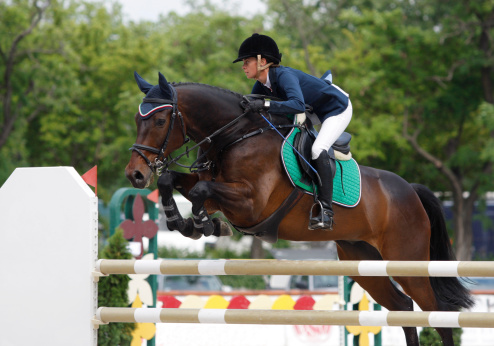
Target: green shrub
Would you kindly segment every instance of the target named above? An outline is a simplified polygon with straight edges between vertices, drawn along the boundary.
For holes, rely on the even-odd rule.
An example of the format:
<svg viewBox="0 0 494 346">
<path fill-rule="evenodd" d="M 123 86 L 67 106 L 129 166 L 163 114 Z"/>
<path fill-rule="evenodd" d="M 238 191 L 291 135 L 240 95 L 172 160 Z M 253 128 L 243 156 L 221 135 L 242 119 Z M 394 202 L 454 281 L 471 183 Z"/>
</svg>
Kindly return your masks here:
<svg viewBox="0 0 494 346">
<path fill-rule="evenodd" d="M 419 337 L 419 341 L 421 346 L 439 346 L 443 345 L 441 339 L 439 335 L 434 328 L 428 327 L 424 327 L 421 332 Z M 461 346 L 461 340 L 462 328 L 453 328 L 453 340 L 455 346 Z"/>
<path fill-rule="evenodd" d="M 179 259 L 197 259 L 202 258 L 204 257 L 204 253 L 193 251 L 179 249 L 174 247 L 169 247 L 165 246 L 163 247 L 159 247 L 158 250 L 158 258 Z"/>
<path fill-rule="evenodd" d="M 127 290 L 130 279 L 127 275 L 112 275 L 100 278 L 98 286 L 98 306 L 103 307 L 129 307 L 128 300 Z M 102 346 L 129 345 L 132 340 L 131 334 L 135 327 L 134 323 L 112 323 L 100 326 L 98 332 L 98 345 Z M 128 241 L 123 236 L 122 230 L 117 230 L 114 235 L 108 239 L 108 244 L 103 250 L 100 257 L 104 259 L 130 259 L 133 257 L 127 248 Z"/>
</svg>

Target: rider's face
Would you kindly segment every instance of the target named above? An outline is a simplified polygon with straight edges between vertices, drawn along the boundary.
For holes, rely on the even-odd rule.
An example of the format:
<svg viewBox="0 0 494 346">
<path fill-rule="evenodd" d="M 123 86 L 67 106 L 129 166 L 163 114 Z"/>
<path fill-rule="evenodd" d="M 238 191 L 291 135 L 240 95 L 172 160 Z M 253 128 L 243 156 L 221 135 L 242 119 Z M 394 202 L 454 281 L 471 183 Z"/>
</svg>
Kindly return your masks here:
<svg viewBox="0 0 494 346">
<path fill-rule="evenodd" d="M 243 58 L 243 63 L 242 68 L 247 78 L 251 79 L 255 79 L 256 77 L 257 71 L 257 67 L 256 58 L 252 57 L 244 59 Z"/>
</svg>

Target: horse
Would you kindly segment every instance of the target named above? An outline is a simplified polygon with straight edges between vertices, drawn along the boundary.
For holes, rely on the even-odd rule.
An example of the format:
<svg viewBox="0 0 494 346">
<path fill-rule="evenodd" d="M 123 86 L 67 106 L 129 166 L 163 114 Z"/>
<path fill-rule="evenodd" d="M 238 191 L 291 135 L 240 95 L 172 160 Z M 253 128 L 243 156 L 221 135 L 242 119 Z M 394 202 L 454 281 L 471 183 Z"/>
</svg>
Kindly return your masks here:
<svg viewBox="0 0 494 346">
<path fill-rule="evenodd" d="M 266 126 L 266 118 L 241 106 L 245 96 L 229 90 L 204 84 L 192 83 L 168 83 L 163 75 L 159 72 L 159 85 L 152 85 L 135 73 L 137 84 L 146 96 L 141 106 L 148 103 L 148 112 L 136 112 L 137 136 L 125 174 L 135 188 L 144 188 L 150 184 L 156 172 L 164 169 L 157 182 L 170 229 L 177 229 L 185 235 L 195 239 L 203 235 L 231 235 L 229 226 L 217 218 L 211 219 L 210 215 L 219 211 L 238 229 L 250 229 L 272 218 L 281 208 L 285 211 L 275 218 L 279 238 L 292 241 L 336 241 L 339 260 L 382 260 L 405 261 L 454 260 L 441 203 L 427 187 L 419 184 L 410 184 L 395 173 L 366 166 L 359 166 L 361 177 L 361 196 L 359 204 L 351 208 L 334 205 L 334 225 L 332 230 L 308 230 L 310 211 L 314 203 L 313 197 L 306 193 L 293 194 L 294 188 L 281 164 L 280 149 L 284 140 L 277 132 L 286 135 L 293 121 L 286 117 L 271 117 L 278 131 Z M 442 277 L 394 277 L 405 293 L 396 287 L 388 277 L 372 277 L 356 276 L 351 278 L 370 294 L 377 303 L 392 311 L 413 311 L 413 300 L 425 311 L 456 311 L 474 305 L 470 293 L 458 278 Z M 170 155 L 191 138 L 199 148 L 198 159 L 192 166 L 190 174 L 168 170 L 169 165 L 178 161 Z M 191 201 L 193 217 L 183 220 L 173 200 L 174 188 Z M 407 345 L 419 345 L 416 327 L 403 327 Z M 445 345 L 454 345 L 451 328 L 436 328 Z M 262 236 L 262 231 L 255 234 Z"/>
</svg>

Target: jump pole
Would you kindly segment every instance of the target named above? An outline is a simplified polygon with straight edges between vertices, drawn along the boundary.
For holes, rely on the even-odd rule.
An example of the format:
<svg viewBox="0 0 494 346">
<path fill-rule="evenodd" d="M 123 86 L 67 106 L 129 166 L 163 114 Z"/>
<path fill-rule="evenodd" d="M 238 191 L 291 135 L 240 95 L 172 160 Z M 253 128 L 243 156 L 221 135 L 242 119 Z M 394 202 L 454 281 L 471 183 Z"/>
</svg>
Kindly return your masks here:
<svg viewBox="0 0 494 346">
<path fill-rule="evenodd" d="M 145 308 L 120 308 L 100 307 L 97 311 L 95 319 L 101 323 L 121 322 L 128 323 L 194 323 L 217 324 L 256 324 L 279 325 L 303 325 L 376 326 L 425 327 L 461 328 L 465 327 L 480 328 L 494 328 L 494 313 L 454 312 L 414 312 L 392 311 L 339 311 L 317 310 L 286 310 L 210 309 Z"/>
<path fill-rule="evenodd" d="M 324 261 L 290 260 L 110 260 L 104 259 L 96 262 L 95 275 L 122 274 L 161 274 L 196 275 L 326 275 L 349 276 L 386 276 L 427 277 L 431 276 L 438 277 L 494 277 L 494 262 L 490 261 L 361 261 Z"/>
</svg>

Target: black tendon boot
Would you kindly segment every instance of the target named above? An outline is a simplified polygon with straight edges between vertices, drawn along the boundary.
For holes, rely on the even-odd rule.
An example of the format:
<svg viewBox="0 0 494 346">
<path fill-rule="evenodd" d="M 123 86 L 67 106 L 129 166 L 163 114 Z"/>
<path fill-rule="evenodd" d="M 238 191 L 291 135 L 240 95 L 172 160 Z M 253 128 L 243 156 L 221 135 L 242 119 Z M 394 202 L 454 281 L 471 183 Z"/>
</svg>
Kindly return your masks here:
<svg viewBox="0 0 494 346">
<path fill-rule="evenodd" d="M 321 212 L 316 216 L 312 216 L 312 210 L 309 227 L 310 230 L 323 229 L 327 229 L 332 230 L 334 213 L 332 209 L 333 185 L 333 179 L 336 167 L 334 158 L 330 157 L 327 151 L 323 150 L 315 161 L 316 169 L 321 179 L 322 185 L 318 185 L 319 190 L 318 199 L 322 208 Z"/>
</svg>

